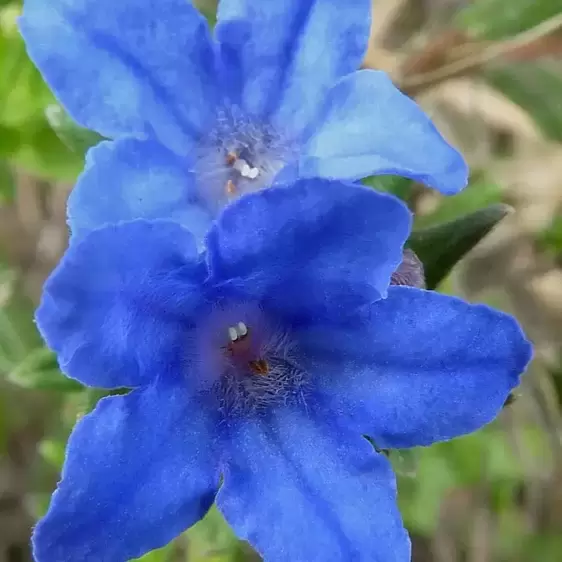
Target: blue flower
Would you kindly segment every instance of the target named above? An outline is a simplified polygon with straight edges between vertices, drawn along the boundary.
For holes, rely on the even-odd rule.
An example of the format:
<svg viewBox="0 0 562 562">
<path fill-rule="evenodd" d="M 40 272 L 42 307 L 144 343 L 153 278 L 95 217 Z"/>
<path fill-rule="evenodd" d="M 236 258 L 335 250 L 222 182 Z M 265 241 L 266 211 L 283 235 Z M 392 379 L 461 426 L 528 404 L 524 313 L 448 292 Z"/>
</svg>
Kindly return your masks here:
<svg viewBox="0 0 562 562">
<path fill-rule="evenodd" d="M 367 189 L 324 180 L 301 180 L 290 188 L 276 187 L 243 197 L 226 208 L 208 234 L 205 255 L 198 254 L 192 235 L 174 220 L 137 220 L 97 229 L 72 246 L 46 284 L 36 321 L 50 347 L 57 352 L 63 372 L 89 386 L 135 388 L 129 395 L 108 397 L 78 423 L 70 439 L 62 477 L 46 517 L 37 525 L 32 542 L 37 562 L 77 560 L 120 562 L 165 544 L 202 517 L 214 500 L 239 537 L 246 539 L 268 560 L 408 562 L 411 548 L 397 509 L 394 477 L 385 456 L 376 452 L 361 435 L 370 434 L 381 448 L 425 445 L 475 430 L 494 419 L 530 358 L 530 347 L 515 321 L 505 314 L 422 289 L 387 285 L 402 257 L 402 245 L 409 231 L 410 214 L 396 199 Z"/>
<path fill-rule="evenodd" d="M 366 49 L 370 26 L 370 0 L 221 0 L 213 36 L 201 14 L 186 0 L 26 0 L 20 27 L 30 55 L 53 90 L 77 122 L 115 140 L 103 143 L 89 153 L 86 168 L 69 201 L 69 222 L 75 236 L 104 224 L 138 218 L 169 218 L 181 222 L 201 239 L 218 210 L 239 194 L 300 177 L 320 177 L 355 180 L 374 174 L 393 174 L 410 177 L 450 195 L 466 185 L 467 168 L 460 154 L 447 144 L 418 105 L 398 91 L 383 72 L 358 70 Z"/>
</svg>

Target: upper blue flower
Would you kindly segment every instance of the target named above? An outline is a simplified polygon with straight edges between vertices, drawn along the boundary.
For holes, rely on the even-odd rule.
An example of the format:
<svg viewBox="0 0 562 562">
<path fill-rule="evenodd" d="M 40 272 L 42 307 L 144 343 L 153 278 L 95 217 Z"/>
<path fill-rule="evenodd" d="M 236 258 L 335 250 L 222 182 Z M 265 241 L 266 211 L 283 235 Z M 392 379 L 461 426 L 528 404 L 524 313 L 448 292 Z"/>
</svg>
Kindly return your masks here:
<svg viewBox="0 0 562 562">
<path fill-rule="evenodd" d="M 323 180 L 302 180 L 289 189 L 276 187 L 240 198 L 223 212 L 208 234 L 206 255 L 198 254 L 192 234 L 175 222 L 138 220 L 97 229 L 72 246 L 47 283 L 36 320 L 47 342 L 58 354 L 63 371 L 89 386 L 137 388 L 127 395 L 106 398 L 77 425 L 70 439 L 61 481 L 45 518 L 36 526 L 33 541 L 37 562 L 77 560 L 121 562 L 163 545 L 199 519 L 214 500 L 239 537 L 246 538 L 269 561 L 346 562 L 350 561 L 409 562 L 410 546 L 395 503 L 395 482 L 387 459 L 373 449 L 361 435 L 370 434 L 381 448 L 425 445 L 472 431 L 494 419 L 530 358 L 530 347 L 515 321 L 505 314 L 421 289 L 387 285 L 402 257 L 401 247 L 409 231 L 410 215 L 396 199 L 367 189 Z"/>
<path fill-rule="evenodd" d="M 422 110 L 394 87 L 384 72 L 358 70 L 368 43 L 371 0 L 221 0 L 213 37 L 204 18 L 188 0 L 26 0 L 20 25 L 30 55 L 59 99 L 76 121 L 116 141 L 103 143 L 88 154 L 87 167 L 69 201 L 69 219 L 73 234 L 82 234 L 101 224 L 136 218 L 171 218 L 188 226 L 199 238 L 207 230 L 210 218 L 234 196 L 292 178 L 313 176 L 355 180 L 374 174 L 394 174 L 413 178 L 450 195 L 464 188 L 468 169 L 459 153 L 447 144 Z"/>
</svg>

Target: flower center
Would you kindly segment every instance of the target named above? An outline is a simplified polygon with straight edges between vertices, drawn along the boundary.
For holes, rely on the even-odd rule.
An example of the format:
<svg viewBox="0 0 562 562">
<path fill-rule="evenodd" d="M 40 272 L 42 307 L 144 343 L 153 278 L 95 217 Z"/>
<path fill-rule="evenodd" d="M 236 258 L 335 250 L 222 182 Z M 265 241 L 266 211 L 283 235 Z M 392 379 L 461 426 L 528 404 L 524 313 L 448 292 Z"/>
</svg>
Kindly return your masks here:
<svg viewBox="0 0 562 562">
<path fill-rule="evenodd" d="M 220 303 L 207 312 L 197 331 L 195 363 L 200 366 L 195 376 L 204 389 L 209 392 L 218 410 L 225 419 L 259 414 L 284 404 L 304 403 L 310 378 L 300 364 L 298 347 L 289 329 L 273 319 L 257 303 Z"/>
<path fill-rule="evenodd" d="M 229 107 L 219 112 L 214 126 L 201 142 L 196 155 L 195 171 L 199 187 L 199 193 L 212 213 L 216 213 L 233 199 L 245 193 L 253 192 L 270 186 L 278 172 L 296 156 L 295 144 L 288 140 L 288 136 L 266 124 L 258 122 L 245 115 L 236 107 Z"/>
<path fill-rule="evenodd" d="M 235 367 L 242 370 L 247 369 L 249 373 L 257 375 L 264 376 L 269 373 L 270 367 L 267 359 L 259 356 L 260 350 L 256 348 L 255 342 L 250 335 L 249 331 L 245 323 L 239 321 L 236 325 L 228 328 L 229 341 L 225 348 L 225 354 Z"/>
<path fill-rule="evenodd" d="M 189 345 L 196 368 L 192 375 L 196 385 L 207 394 L 225 420 L 237 417 L 259 415 L 277 407 L 288 404 L 304 404 L 309 391 L 310 380 L 307 372 L 303 369 L 299 349 L 290 326 L 286 326 L 275 316 L 268 313 L 259 303 L 234 301 L 229 298 L 213 297 L 214 304 L 208 309 L 201 311 L 202 316 L 193 339 L 193 346 Z"/>
</svg>

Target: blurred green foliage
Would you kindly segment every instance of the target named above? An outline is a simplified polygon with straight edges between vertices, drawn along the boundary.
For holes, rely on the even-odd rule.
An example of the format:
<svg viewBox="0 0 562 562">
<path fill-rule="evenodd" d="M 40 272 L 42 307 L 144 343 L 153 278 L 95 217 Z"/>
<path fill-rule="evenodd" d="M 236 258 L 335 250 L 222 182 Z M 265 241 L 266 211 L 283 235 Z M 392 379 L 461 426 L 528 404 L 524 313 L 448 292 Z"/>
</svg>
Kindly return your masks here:
<svg viewBox="0 0 562 562">
<path fill-rule="evenodd" d="M 496 561 L 525 561 L 558 562 L 562 557 L 562 536 L 556 532 L 530 530 L 520 508 L 528 474 L 505 431 L 495 424 L 472 436 L 414 451 L 390 451 L 390 458 L 399 475 L 400 504 L 405 521 L 415 538 L 430 538 L 436 533 L 446 504 L 465 506 L 466 496 L 492 506 L 495 528 L 493 549 Z M 14 169 L 23 169 L 47 180 L 73 180 L 81 170 L 87 149 L 101 140 L 101 136 L 76 126 L 62 110 L 29 60 L 15 24 L 20 4 L 10 0 L 0 0 L 0 208 L 13 203 L 16 196 Z M 29 492 L 35 503 L 37 517 L 45 511 L 52 488 L 63 462 L 66 438 L 77 418 L 91 410 L 106 392 L 86 389 L 61 375 L 53 354 L 44 348 L 32 320 L 34 304 L 23 293 L 19 281 L 20 272 L 0 250 L 0 452 L 4 452 L 16 424 L 11 392 L 23 389 L 51 397 L 56 406 L 51 419 L 45 420 L 46 434 L 37 446 L 41 461 L 37 470 L 42 474 Z M 432 211 L 416 217 L 415 233 L 409 243 L 424 260 L 431 288 L 448 281 L 451 269 L 505 214 L 502 188 L 479 169 L 464 192 L 454 198 L 440 198 Z M 487 70 L 484 76 L 488 83 L 526 110 L 549 139 L 562 142 L 562 76 L 555 60 L 502 65 Z M 467 3 L 454 22 L 476 38 L 504 40 L 562 11 L 558 0 L 477 0 Z M 205 519 L 168 546 L 143 557 L 144 562 L 242 561 L 254 559 L 248 547 L 236 539 L 216 509 L 212 509 Z M 551 461 L 544 431 L 532 426 L 522 429 L 519 445 L 537 466 Z M 410 181 L 390 176 L 367 179 L 366 184 L 394 194 L 413 206 L 420 188 Z M 538 245 L 556 256 L 562 256 L 562 219 L 558 218 L 537 240 Z M 199 1 L 206 16 L 214 22 L 214 2 Z"/>
<path fill-rule="evenodd" d="M 470 31 L 473 35 L 487 39 L 505 39 L 533 27 L 549 18 L 561 13 L 560 3 L 556 0 L 478 0 L 473 2 L 468 2 L 464 10 L 459 11 L 456 23 Z"/>
<path fill-rule="evenodd" d="M 562 141 L 562 105 L 561 101 L 562 83 L 562 74 L 556 61 L 546 60 L 541 62 L 528 62 L 506 65 L 488 71 L 485 76 L 488 82 L 514 102 L 529 112 L 546 137 L 556 141 Z"/>
<path fill-rule="evenodd" d="M 82 166 L 82 157 L 68 149 L 53 130 L 45 115 L 46 108 L 55 101 L 51 93 L 38 72 L 27 57 L 24 44 L 17 29 L 16 20 L 19 10 L 17 4 L 6 2 L 0 13 L 0 86 L 0 158 L 9 158 L 11 162 L 15 163 L 46 178 L 61 179 L 74 179 Z"/>
</svg>

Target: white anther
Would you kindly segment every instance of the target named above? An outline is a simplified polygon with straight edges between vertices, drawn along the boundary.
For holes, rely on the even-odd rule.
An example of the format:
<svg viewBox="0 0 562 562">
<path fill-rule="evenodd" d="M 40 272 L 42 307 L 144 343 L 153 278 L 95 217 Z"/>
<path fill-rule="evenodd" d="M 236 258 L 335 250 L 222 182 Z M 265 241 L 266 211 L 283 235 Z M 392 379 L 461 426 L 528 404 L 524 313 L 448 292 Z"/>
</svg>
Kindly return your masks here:
<svg viewBox="0 0 562 562">
<path fill-rule="evenodd" d="M 241 174 L 242 174 L 244 169 L 249 167 L 246 161 L 242 159 L 238 158 L 233 162 L 232 167 L 236 170 Z"/>
<path fill-rule="evenodd" d="M 236 328 L 234 327 L 229 327 L 228 329 L 229 337 L 232 342 L 236 341 L 238 338 L 238 333 Z"/>
<path fill-rule="evenodd" d="M 243 322 L 239 322 L 237 325 L 237 330 L 240 337 L 242 337 L 246 336 L 248 332 L 248 328 L 247 327 Z"/>
<path fill-rule="evenodd" d="M 259 169 L 254 167 L 249 169 L 247 177 L 250 179 L 255 179 L 258 177 L 259 173 Z"/>
<path fill-rule="evenodd" d="M 241 176 L 250 179 L 254 179 L 258 177 L 259 173 L 259 169 L 254 167 L 250 167 L 248 163 L 243 159 L 239 158 L 234 161 L 232 165 L 233 168 L 239 172 Z"/>
</svg>

